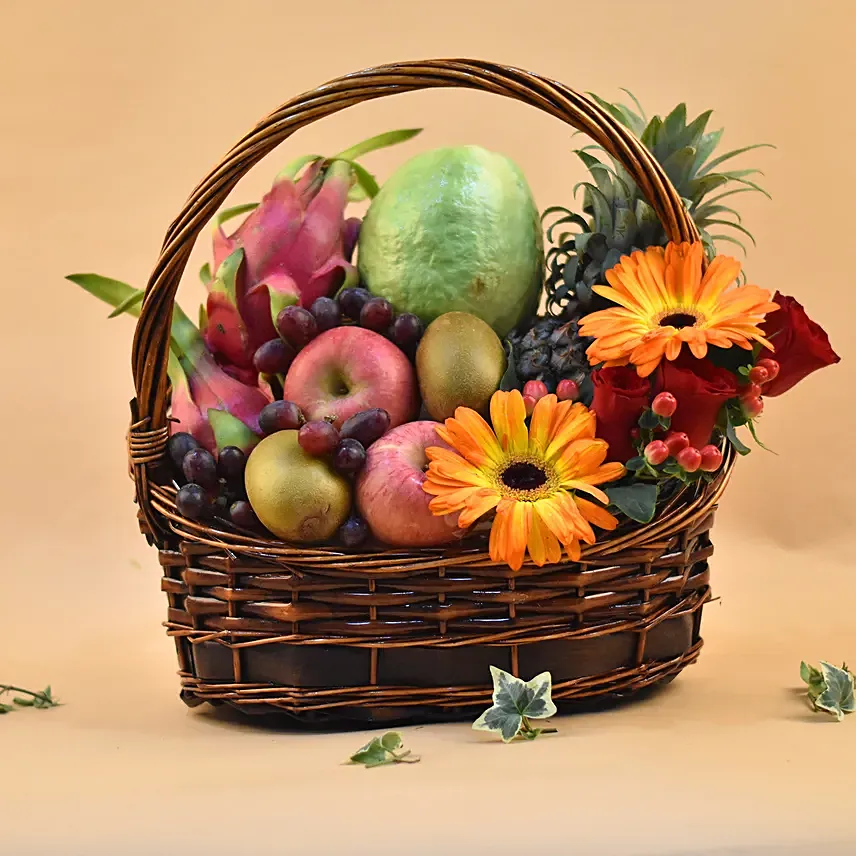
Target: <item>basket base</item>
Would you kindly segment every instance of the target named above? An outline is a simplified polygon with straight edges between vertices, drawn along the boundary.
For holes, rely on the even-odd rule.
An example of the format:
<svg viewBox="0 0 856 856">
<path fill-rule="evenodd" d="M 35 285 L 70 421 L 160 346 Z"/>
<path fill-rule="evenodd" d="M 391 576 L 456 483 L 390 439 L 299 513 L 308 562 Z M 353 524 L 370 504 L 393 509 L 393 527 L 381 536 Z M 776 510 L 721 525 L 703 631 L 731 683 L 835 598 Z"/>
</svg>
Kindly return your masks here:
<svg viewBox="0 0 856 856">
<path fill-rule="evenodd" d="M 222 700 L 211 700 L 205 715 L 221 721 L 245 724 L 281 731 L 287 730 L 329 732 L 354 731 L 375 728 L 391 728 L 472 721 L 484 710 L 484 704 L 454 708 L 442 708 L 431 706 L 391 709 L 382 709 L 355 707 L 330 710 L 293 712 L 258 706 L 249 706 Z M 662 692 L 678 676 L 677 672 L 665 676 L 639 690 L 608 693 L 601 695 L 557 702 L 558 714 L 564 715 L 602 712 L 645 700 Z M 206 703 L 197 696 L 183 691 L 180 698 L 191 708 Z"/>
</svg>

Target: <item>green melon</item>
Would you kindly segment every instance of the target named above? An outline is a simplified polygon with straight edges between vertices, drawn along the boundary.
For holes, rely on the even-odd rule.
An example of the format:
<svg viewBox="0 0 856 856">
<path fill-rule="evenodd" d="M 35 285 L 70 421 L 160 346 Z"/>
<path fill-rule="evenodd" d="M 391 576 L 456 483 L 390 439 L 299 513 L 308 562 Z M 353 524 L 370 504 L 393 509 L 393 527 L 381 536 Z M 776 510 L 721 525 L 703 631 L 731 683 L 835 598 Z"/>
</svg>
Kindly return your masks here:
<svg viewBox="0 0 856 856">
<path fill-rule="evenodd" d="M 476 146 L 434 149 L 419 155 L 401 166 L 384 184 L 370 206 L 360 231 L 358 265 L 364 284 L 373 293 L 387 298 L 398 312 L 413 312 L 427 324 L 450 310 L 470 313 L 484 320 L 502 337 L 536 310 L 543 281 L 543 238 L 538 212 L 529 187 L 520 169 L 508 158 Z"/>
</svg>

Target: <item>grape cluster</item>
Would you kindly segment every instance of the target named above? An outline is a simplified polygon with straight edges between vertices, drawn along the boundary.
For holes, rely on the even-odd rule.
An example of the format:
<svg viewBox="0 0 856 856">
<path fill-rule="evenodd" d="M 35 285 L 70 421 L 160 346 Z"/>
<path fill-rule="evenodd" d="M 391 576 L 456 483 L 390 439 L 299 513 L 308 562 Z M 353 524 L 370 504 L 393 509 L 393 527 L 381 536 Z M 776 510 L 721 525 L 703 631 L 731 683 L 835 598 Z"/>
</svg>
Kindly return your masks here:
<svg viewBox="0 0 856 856">
<path fill-rule="evenodd" d="M 390 418 L 388 412 L 378 407 L 356 414 L 345 421 L 340 430 L 328 420 L 319 420 L 307 422 L 299 428 L 298 441 L 301 447 L 309 454 L 316 457 L 330 456 L 332 467 L 338 472 L 345 475 L 354 475 L 364 466 L 366 459 L 366 449 L 383 435 L 390 427 Z"/>
<path fill-rule="evenodd" d="M 176 480 L 181 484 L 176 496 L 176 506 L 182 516 L 199 521 L 217 517 L 230 522 L 241 529 L 257 532 L 263 529 L 247 500 L 244 485 L 244 473 L 246 465 L 246 454 L 235 446 L 226 447 L 221 450 L 217 459 L 208 451 L 200 446 L 193 436 L 184 432 L 171 435 L 167 447 L 168 455 L 174 468 Z"/>
<path fill-rule="evenodd" d="M 355 323 L 372 331 L 386 336 L 412 359 L 424 331 L 424 325 L 416 315 L 409 313 L 396 314 L 391 304 L 384 298 L 373 296 L 365 288 L 345 288 L 336 298 L 322 297 L 315 300 L 309 309 L 294 305 L 284 308 L 277 317 L 275 326 L 280 337 L 260 346 L 255 354 L 254 363 L 256 370 L 264 374 L 285 374 L 297 353 L 321 333 L 347 323 Z"/>
</svg>

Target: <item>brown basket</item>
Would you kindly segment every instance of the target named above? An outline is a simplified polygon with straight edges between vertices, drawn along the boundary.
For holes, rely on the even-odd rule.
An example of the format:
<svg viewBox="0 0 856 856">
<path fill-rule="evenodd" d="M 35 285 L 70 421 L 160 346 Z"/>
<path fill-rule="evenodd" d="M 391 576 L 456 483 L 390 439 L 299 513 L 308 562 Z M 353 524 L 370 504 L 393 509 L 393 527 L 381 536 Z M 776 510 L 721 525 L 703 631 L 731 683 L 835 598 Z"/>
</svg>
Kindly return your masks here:
<svg viewBox="0 0 856 856">
<path fill-rule="evenodd" d="M 180 517 L 175 506 L 175 490 L 164 477 L 168 398 L 166 370 L 172 307 L 178 284 L 198 234 L 246 171 L 299 128 L 364 100 L 432 87 L 461 87 L 487 91 L 528 103 L 583 131 L 621 161 L 659 215 L 671 241 L 698 241 L 698 231 L 659 165 L 629 131 L 591 101 L 563 85 L 520 70 L 468 59 L 391 64 L 342 77 L 288 102 L 259 123 L 197 187 L 170 228 L 150 280 L 134 338 L 132 360 L 136 393 L 128 446 L 143 532 L 159 547 L 169 605 L 166 627 L 177 643 L 183 699 L 189 704 L 227 702 L 247 712 L 285 712 L 304 722 L 423 720 L 461 717 L 490 704 L 490 664 L 527 678 L 547 669 L 553 674 L 553 697 L 563 708 L 572 702 L 622 697 L 667 681 L 699 656 L 701 607 L 710 597 L 708 563 L 713 510 L 732 469 L 731 455 L 712 484 L 682 490 L 661 505 L 654 522 L 646 526 L 626 525 L 583 551 L 581 561 L 538 568 L 528 563 L 517 573 L 490 561 L 484 538 L 474 537 L 447 549 L 350 551 L 335 547 L 297 547 L 201 525 Z"/>
</svg>

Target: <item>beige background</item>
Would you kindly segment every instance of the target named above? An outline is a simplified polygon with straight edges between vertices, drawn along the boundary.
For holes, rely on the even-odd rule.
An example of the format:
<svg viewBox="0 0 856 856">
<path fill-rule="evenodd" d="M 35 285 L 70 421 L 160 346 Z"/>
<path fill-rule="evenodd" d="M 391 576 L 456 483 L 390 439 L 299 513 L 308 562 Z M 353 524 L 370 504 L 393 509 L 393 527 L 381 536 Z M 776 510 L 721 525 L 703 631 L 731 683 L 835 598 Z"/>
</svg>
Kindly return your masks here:
<svg viewBox="0 0 856 856">
<path fill-rule="evenodd" d="M 0 344 L 2 598 L 0 602 L 0 680 L 52 685 L 68 706 L 49 712 L 19 712 L 0 721 L 0 852 L 9 854 L 230 853 L 519 853 L 528 850 L 614 854 L 856 852 L 851 783 L 856 753 L 856 716 L 839 725 L 808 713 L 796 692 L 799 659 L 856 659 L 854 560 L 848 542 L 856 514 L 851 485 L 854 370 L 853 161 L 854 5 L 850 2 L 667 2 L 553 3 L 483 0 L 278 2 L 157 0 L 141 3 L 2 0 L 0 155 L 3 326 Z M 455 55 L 482 57 L 526 67 L 611 98 L 627 85 L 653 113 L 686 99 L 694 113 L 713 106 L 730 148 L 762 140 L 778 144 L 746 159 L 764 169 L 773 199 L 736 197 L 759 246 L 748 257 L 750 281 L 797 295 L 827 330 L 844 361 L 768 404 L 762 435 L 780 456 L 757 452 L 741 463 L 718 519 L 714 585 L 721 600 L 707 608 L 703 658 L 659 698 L 607 714 L 560 720 L 561 735 L 529 745 L 496 747 L 461 725 L 407 731 L 406 739 L 425 759 L 413 767 L 366 771 L 337 766 L 364 735 L 302 735 L 225 723 L 179 704 L 173 649 L 159 625 L 165 614 L 155 557 L 137 533 L 123 456 L 130 384 L 130 321 L 105 321 L 105 309 L 61 279 L 68 272 L 92 270 L 143 285 L 167 225 L 196 181 L 260 116 L 288 97 L 344 72 L 384 61 Z M 566 128 L 528 108 L 481 94 L 435 91 L 363 105 L 302 132 L 242 182 L 234 201 L 258 198 L 280 164 L 303 152 L 332 152 L 383 129 L 425 126 L 421 140 L 365 161 L 382 175 L 420 147 L 473 142 L 503 151 L 524 165 L 540 206 L 570 202 L 570 188 L 580 176 Z M 191 275 L 181 297 L 193 311 L 201 295 Z"/>
</svg>

